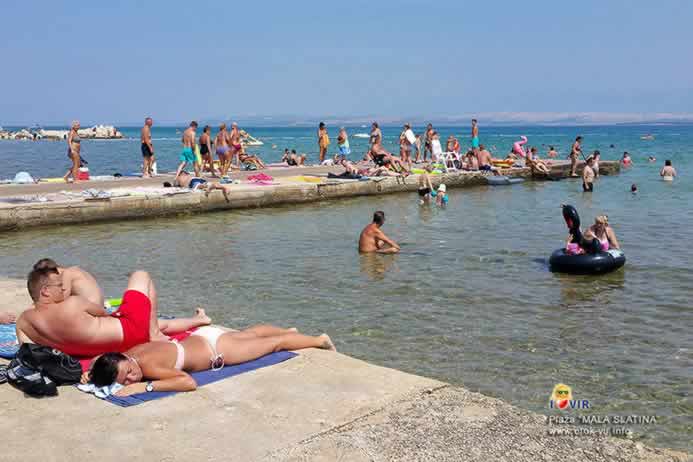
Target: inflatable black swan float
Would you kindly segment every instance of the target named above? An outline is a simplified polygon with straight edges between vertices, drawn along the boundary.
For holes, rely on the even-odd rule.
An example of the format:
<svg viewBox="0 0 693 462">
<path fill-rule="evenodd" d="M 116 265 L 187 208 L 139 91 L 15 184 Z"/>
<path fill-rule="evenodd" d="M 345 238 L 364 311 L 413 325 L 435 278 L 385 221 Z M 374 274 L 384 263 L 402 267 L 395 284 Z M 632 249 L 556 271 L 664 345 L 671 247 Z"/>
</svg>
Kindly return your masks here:
<svg viewBox="0 0 693 462">
<path fill-rule="evenodd" d="M 625 254 L 620 249 L 611 249 L 603 251 L 598 240 L 594 238 L 590 241 L 585 240 L 580 229 L 580 219 L 576 209 L 570 205 L 563 205 L 563 216 L 572 237 L 571 243 L 576 244 L 586 252 L 578 255 L 567 253 L 565 248 L 558 249 L 552 253 L 549 259 L 549 264 L 551 271 L 556 272 L 575 274 L 601 274 L 613 271 L 623 266 L 626 260 Z"/>
</svg>

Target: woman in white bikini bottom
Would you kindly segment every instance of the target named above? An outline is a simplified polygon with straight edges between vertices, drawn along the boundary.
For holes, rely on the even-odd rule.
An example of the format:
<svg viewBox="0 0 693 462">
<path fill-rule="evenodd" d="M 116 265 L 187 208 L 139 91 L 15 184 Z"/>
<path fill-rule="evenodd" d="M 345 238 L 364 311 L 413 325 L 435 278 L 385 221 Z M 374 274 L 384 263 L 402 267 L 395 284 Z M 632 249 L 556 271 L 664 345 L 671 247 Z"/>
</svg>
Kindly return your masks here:
<svg viewBox="0 0 693 462">
<path fill-rule="evenodd" d="M 318 348 L 335 351 L 335 347 L 328 335 L 308 336 L 298 333 L 296 329 L 285 329 L 267 325 L 258 325 L 242 331 L 226 331 L 217 327 L 205 326 L 198 329 L 187 338 L 179 342 L 158 341 L 137 345 L 124 353 L 108 353 L 96 358 L 87 376 L 96 386 L 107 386 L 117 382 L 125 386 L 116 394 L 122 396 L 149 391 L 191 391 L 196 389 L 196 383 L 188 373 L 211 369 L 215 370 L 227 365 L 237 364 L 253 360 L 273 352 L 285 350 L 297 350 L 307 348 Z"/>
</svg>

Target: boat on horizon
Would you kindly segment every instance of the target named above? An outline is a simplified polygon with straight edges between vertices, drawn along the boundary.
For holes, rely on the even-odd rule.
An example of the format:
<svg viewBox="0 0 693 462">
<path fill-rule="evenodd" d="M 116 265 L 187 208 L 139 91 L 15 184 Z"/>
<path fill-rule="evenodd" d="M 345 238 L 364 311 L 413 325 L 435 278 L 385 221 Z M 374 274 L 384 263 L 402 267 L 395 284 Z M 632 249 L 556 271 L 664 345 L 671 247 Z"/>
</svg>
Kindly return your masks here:
<svg viewBox="0 0 693 462">
<path fill-rule="evenodd" d="M 642 140 L 655 140 L 655 136 L 651 134 L 645 134 L 647 135 L 643 135 L 639 138 Z"/>
</svg>

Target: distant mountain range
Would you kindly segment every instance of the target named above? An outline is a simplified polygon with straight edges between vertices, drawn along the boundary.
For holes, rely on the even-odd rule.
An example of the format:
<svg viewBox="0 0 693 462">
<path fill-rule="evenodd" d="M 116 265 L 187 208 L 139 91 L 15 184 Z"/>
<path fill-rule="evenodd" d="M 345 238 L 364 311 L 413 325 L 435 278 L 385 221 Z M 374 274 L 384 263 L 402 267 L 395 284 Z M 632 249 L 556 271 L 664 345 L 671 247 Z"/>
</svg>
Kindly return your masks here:
<svg viewBox="0 0 693 462">
<path fill-rule="evenodd" d="M 407 122 L 417 125 L 432 123 L 438 125 L 469 125 L 472 118 L 478 119 L 480 124 L 488 126 L 536 125 L 553 126 L 612 125 L 627 124 L 631 125 L 684 124 L 693 124 L 693 114 L 685 113 L 607 113 L 593 112 L 571 113 L 495 112 L 467 113 L 458 115 L 436 116 L 411 115 L 406 117 L 380 116 L 376 115 L 335 116 L 259 115 L 236 116 L 227 118 L 217 117 L 206 119 L 205 123 L 217 123 L 234 120 L 245 126 L 314 126 L 323 121 L 329 126 L 369 126 L 374 120 L 383 126 L 401 125 Z"/>
<path fill-rule="evenodd" d="M 215 126 L 223 122 L 237 121 L 240 125 L 252 127 L 277 126 L 313 127 L 322 121 L 332 128 L 340 126 L 356 127 L 365 125 L 367 128 L 374 120 L 384 126 L 399 126 L 407 122 L 420 126 L 429 123 L 440 126 L 468 126 L 472 118 L 476 118 L 482 126 L 516 126 L 520 125 L 567 126 L 612 125 L 693 125 L 693 113 L 615 113 L 593 112 L 486 112 L 484 113 L 466 113 L 454 115 L 440 115 L 436 116 L 412 115 L 401 117 L 366 114 L 346 116 L 334 115 L 313 116 L 307 115 L 264 115 L 252 114 L 223 117 L 219 116 L 197 119 L 201 125 L 208 124 Z M 141 121 L 132 122 L 103 120 L 101 121 L 83 122 L 82 126 L 90 126 L 96 123 L 106 123 L 121 127 L 135 127 L 141 125 Z M 190 121 L 168 120 L 156 117 L 155 124 L 159 126 L 167 126 L 186 127 Z M 24 126 L 26 125 L 6 123 L 6 126 Z M 46 127 L 54 124 L 45 123 Z"/>
</svg>

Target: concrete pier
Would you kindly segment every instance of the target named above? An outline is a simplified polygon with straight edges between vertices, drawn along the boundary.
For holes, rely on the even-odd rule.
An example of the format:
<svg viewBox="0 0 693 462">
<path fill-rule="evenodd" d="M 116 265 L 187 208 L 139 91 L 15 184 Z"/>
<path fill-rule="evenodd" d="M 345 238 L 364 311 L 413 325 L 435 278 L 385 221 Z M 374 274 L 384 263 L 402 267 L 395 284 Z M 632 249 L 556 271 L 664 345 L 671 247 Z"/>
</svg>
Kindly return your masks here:
<svg viewBox="0 0 693 462">
<path fill-rule="evenodd" d="M 61 387 L 56 398 L 32 399 L 6 384 L 0 386 L 0 433 L 3 437 L 2 461 L 11 462 L 47 462 L 73 460 L 92 460 L 101 462 L 150 461 L 448 461 L 624 461 L 682 462 L 690 459 L 686 453 L 649 447 L 628 439 L 592 436 L 551 436 L 544 416 L 514 407 L 502 401 L 434 380 L 370 364 L 341 354 L 318 350 L 301 350 L 297 358 L 199 388 L 196 392 L 182 394 L 124 409 L 77 391 L 76 387 Z M 23 281 L 0 279 L 0 311 L 20 312 L 31 304 Z M 338 349 L 341 339 L 334 339 Z"/>
<path fill-rule="evenodd" d="M 275 184 L 261 186 L 249 183 L 235 184 L 226 201 L 221 191 L 214 191 L 208 195 L 201 192 L 189 192 L 185 194 L 164 194 L 160 191 L 105 199 L 85 199 L 79 196 L 44 202 L 18 200 L 16 196 L 39 195 L 60 191 L 77 192 L 90 188 L 104 190 L 127 187 L 161 186 L 163 181 L 171 181 L 171 177 L 166 175 L 151 179 L 124 179 L 112 181 L 95 181 L 69 185 L 62 184 L 10 185 L 0 186 L 0 232 L 40 226 L 61 225 L 207 212 L 217 210 L 272 206 L 311 202 L 358 196 L 388 194 L 400 192 L 416 191 L 418 184 L 418 174 L 407 177 L 379 177 L 366 181 L 326 179 L 328 171 L 341 172 L 341 168 L 307 167 L 294 169 L 287 168 L 261 171 L 275 178 Z M 489 173 L 473 172 L 456 172 L 430 176 L 435 187 L 442 182 L 450 188 L 461 188 L 485 185 Z M 534 177 L 527 167 L 501 170 L 504 175 L 540 181 L 541 177 Z M 551 168 L 553 177 L 568 177 L 570 165 L 564 161 L 555 161 Z M 600 163 L 601 175 L 617 174 L 620 169 L 620 163 L 604 161 Z M 314 178 L 317 182 L 307 182 L 299 176 L 316 175 L 325 178 Z M 247 172 L 233 177 L 242 179 L 255 172 Z"/>
</svg>

